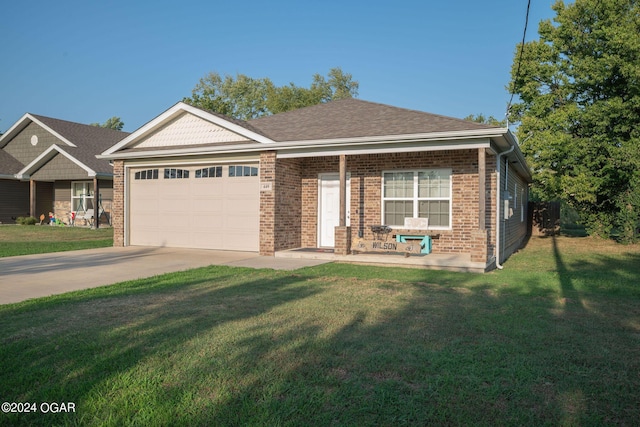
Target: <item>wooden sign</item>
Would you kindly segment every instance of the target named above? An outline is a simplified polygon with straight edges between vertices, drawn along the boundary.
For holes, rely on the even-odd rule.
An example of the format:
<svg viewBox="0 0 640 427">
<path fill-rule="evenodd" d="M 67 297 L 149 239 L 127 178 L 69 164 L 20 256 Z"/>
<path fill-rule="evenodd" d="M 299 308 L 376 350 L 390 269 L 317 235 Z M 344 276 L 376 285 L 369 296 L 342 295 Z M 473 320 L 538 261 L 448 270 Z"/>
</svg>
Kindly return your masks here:
<svg viewBox="0 0 640 427">
<path fill-rule="evenodd" d="M 421 246 L 419 242 L 411 243 L 403 243 L 392 240 L 385 241 L 381 240 L 367 240 L 359 238 L 353 240 L 351 248 L 352 252 L 387 252 L 412 253 L 419 254 L 421 251 Z"/>
</svg>

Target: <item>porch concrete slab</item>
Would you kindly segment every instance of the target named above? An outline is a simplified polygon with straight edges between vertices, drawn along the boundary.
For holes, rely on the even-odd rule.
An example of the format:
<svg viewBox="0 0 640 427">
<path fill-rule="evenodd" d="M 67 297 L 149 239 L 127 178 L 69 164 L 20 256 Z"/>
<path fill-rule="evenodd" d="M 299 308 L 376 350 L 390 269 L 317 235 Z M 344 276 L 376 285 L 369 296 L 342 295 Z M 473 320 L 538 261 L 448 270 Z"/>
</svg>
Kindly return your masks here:
<svg viewBox="0 0 640 427">
<path fill-rule="evenodd" d="M 487 271 L 487 264 L 476 262 L 471 262 L 470 255 L 460 254 L 443 254 L 411 255 L 407 257 L 403 254 L 393 253 L 364 253 L 345 255 L 337 255 L 331 252 L 327 252 L 320 250 L 316 251 L 303 249 L 299 250 L 295 250 L 280 251 L 275 253 L 276 258 L 296 258 L 322 260 L 329 262 L 338 262 L 384 266 L 407 267 L 455 271 L 481 273 Z"/>
<path fill-rule="evenodd" d="M 173 272 L 212 265 L 222 265 L 291 270 L 331 261 L 325 260 L 309 260 L 301 259 L 281 260 L 274 257 L 265 257 L 253 252 L 243 252 L 154 247 L 129 246 L 122 248 L 113 247 L 76 251 L 0 258 L 0 304 L 12 303 L 34 298 L 91 288 Z"/>
</svg>

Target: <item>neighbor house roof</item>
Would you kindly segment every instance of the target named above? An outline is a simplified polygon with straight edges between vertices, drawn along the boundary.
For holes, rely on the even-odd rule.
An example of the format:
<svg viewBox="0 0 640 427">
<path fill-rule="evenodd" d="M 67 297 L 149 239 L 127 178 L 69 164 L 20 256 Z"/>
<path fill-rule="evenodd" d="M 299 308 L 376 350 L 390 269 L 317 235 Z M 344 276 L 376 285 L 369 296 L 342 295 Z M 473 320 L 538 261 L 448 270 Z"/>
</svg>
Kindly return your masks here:
<svg viewBox="0 0 640 427">
<path fill-rule="evenodd" d="M 75 147 L 65 145 L 62 149 L 97 173 L 112 173 L 112 167 L 109 162 L 95 157 L 130 134 L 129 133 L 95 126 L 82 124 L 38 115 L 31 115 L 62 136 L 68 141 L 72 143 Z"/>
<path fill-rule="evenodd" d="M 418 134 L 486 129 L 495 127 L 470 121 L 355 99 L 344 99 L 251 120 L 247 123 L 267 137 L 277 142 L 329 139 L 335 139 L 376 136 Z"/>
<path fill-rule="evenodd" d="M 12 175 L 16 173 L 25 166 L 24 165 L 8 153 L 1 149 L 0 150 L 0 176 L 5 175 Z"/>
<path fill-rule="evenodd" d="M 88 171 L 89 175 L 111 175 L 113 171 L 109 161 L 95 157 L 130 134 L 129 133 L 95 126 L 82 124 L 34 114 L 27 113 L 4 134 L 0 138 L 0 172 L 23 175 L 32 173 L 41 167 L 58 153 L 62 153 L 79 166 Z M 59 139 L 60 143 L 55 145 L 48 149 L 37 158 L 27 165 L 23 165 L 1 149 L 32 122 L 34 122 Z"/>
</svg>

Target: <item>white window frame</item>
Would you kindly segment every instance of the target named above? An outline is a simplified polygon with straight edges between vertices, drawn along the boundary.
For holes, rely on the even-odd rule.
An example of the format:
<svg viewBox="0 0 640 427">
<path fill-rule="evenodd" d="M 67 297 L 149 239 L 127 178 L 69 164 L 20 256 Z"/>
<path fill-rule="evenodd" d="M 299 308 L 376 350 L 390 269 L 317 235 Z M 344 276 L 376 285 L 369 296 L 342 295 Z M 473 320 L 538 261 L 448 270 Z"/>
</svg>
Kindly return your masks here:
<svg viewBox="0 0 640 427">
<path fill-rule="evenodd" d="M 383 170 L 381 174 L 381 224 L 385 225 L 385 201 L 401 200 L 408 201 L 413 201 L 413 218 L 418 218 L 419 205 L 419 201 L 424 200 L 438 201 L 436 200 L 449 201 L 449 226 L 432 226 L 430 221 L 426 230 L 451 230 L 453 222 L 452 210 L 453 204 L 453 174 L 451 168 L 422 168 L 418 169 L 405 169 Z M 418 177 L 420 172 L 428 173 L 433 171 L 449 173 L 449 197 L 418 197 Z M 412 172 L 414 176 L 413 179 L 413 197 L 385 197 L 384 193 L 385 179 L 384 177 L 386 173 L 407 173 Z M 404 225 L 389 225 L 393 229 L 404 229 Z"/>
<path fill-rule="evenodd" d="M 71 186 L 71 211 L 78 212 L 75 208 L 74 201 L 81 199 L 82 203 L 83 211 L 89 210 L 89 202 L 93 203 L 93 192 L 94 190 L 92 181 L 72 181 Z M 76 184 L 83 184 L 83 194 L 80 196 L 74 196 L 74 189 Z"/>
</svg>

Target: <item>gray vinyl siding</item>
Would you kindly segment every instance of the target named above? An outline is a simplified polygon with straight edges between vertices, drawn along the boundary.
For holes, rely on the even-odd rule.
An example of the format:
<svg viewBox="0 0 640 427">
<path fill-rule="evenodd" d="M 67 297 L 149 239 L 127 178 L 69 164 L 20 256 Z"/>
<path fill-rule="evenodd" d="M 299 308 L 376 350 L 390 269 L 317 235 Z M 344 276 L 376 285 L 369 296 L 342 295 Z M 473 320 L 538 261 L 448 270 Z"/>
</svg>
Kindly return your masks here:
<svg viewBox="0 0 640 427">
<path fill-rule="evenodd" d="M 5 224 L 13 224 L 16 222 L 11 217 L 25 216 L 29 216 L 29 183 L 15 180 L 10 180 L 0 179 L 0 223 Z"/>
<path fill-rule="evenodd" d="M 5 151 L 21 162 L 26 165 L 31 162 L 53 144 L 66 145 L 66 144 L 34 122 L 32 122 L 10 141 L 4 148 Z M 30 143 L 33 135 L 38 136 L 38 143 L 34 146 Z"/>
<path fill-rule="evenodd" d="M 503 260 L 517 250 L 527 235 L 528 185 L 524 179 L 516 173 L 515 169 L 510 164 L 507 172 L 507 167 L 503 160 L 501 167 L 501 185 L 500 192 L 502 201 L 500 210 L 501 226 L 501 259 Z M 505 190 L 510 197 L 509 206 L 512 212 L 511 216 L 505 220 L 504 218 L 505 212 L 504 206 Z M 506 180 L 506 191 L 505 188 L 505 178 Z"/>
<path fill-rule="evenodd" d="M 44 214 L 46 218 L 45 217 L 45 221 L 48 220 L 48 212 L 53 211 L 54 207 L 54 183 L 50 182 L 35 182 L 36 188 L 36 218 L 40 219 L 40 215 Z"/>
<path fill-rule="evenodd" d="M 54 157 L 41 168 L 32 174 L 31 178 L 37 180 L 53 181 L 54 180 L 88 180 L 88 172 L 66 157 L 62 154 L 58 154 Z"/>
</svg>

